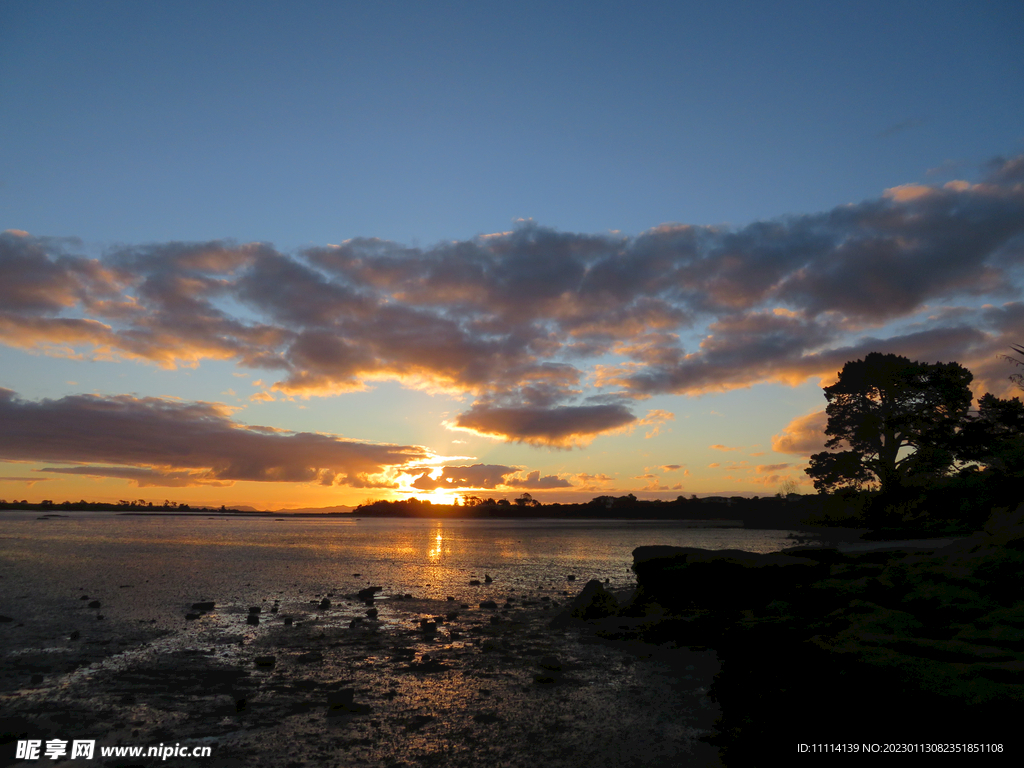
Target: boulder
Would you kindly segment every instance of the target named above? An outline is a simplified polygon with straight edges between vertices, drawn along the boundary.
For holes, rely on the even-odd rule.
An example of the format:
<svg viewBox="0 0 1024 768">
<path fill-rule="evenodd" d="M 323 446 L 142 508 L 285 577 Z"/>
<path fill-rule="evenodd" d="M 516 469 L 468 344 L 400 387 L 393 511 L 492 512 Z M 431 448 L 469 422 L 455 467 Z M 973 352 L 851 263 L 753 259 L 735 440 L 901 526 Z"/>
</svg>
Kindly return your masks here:
<svg viewBox="0 0 1024 768">
<path fill-rule="evenodd" d="M 566 626 L 573 621 L 585 621 L 604 618 L 618 614 L 620 609 L 618 602 L 614 596 L 606 590 L 601 582 L 595 579 L 589 581 L 569 605 L 551 620 L 550 626 L 554 628 Z"/>
<path fill-rule="evenodd" d="M 359 590 L 358 594 L 358 599 L 369 604 L 372 604 L 374 599 L 375 594 L 382 591 L 384 587 L 378 586 L 372 586 Z"/>
</svg>

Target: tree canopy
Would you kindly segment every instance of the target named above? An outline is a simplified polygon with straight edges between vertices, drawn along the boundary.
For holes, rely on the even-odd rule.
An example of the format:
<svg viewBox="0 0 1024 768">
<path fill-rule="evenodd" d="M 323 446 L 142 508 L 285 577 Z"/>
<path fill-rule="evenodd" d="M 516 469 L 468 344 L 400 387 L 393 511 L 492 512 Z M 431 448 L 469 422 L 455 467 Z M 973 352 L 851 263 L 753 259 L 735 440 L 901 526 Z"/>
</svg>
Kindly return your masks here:
<svg viewBox="0 0 1024 768">
<path fill-rule="evenodd" d="M 974 376 L 958 363 L 921 363 L 893 354 L 869 353 L 864 359 L 846 363 L 836 383 L 823 389 L 828 402 L 827 449 L 840 449 L 812 455 L 807 471 L 819 492 L 849 487 L 857 488 L 876 484 L 884 494 L 900 487 L 911 477 L 947 473 L 955 461 L 957 434 L 967 419 L 972 397 L 969 385 Z"/>
</svg>

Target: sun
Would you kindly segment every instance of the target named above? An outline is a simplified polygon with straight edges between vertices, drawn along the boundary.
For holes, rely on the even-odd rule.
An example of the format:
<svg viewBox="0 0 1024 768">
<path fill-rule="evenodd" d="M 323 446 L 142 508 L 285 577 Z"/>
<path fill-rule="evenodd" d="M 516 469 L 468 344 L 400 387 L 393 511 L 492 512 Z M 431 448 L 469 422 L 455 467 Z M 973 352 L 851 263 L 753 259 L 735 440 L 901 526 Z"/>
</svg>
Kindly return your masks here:
<svg viewBox="0 0 1024 768">
<path fill-rule="evenodd" d="M 439 505 L 453 505 L 459 497 L 458 494 L 444 491 L 434 491 L 418 496 L 423 500 L 429 500 L 432 504 Z"/>
</svg>

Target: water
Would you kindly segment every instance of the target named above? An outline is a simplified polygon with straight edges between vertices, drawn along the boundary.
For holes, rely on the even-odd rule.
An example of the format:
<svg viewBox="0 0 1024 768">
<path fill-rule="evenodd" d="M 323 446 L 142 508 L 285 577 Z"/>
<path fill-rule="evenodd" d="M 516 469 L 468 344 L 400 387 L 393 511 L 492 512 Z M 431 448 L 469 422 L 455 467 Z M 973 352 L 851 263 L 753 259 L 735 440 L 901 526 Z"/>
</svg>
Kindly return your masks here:
<svg viewBox="0 0 1024 768">
<path fill-rule="evenodd" d="M 281 603 L 282 610 L 298 610 L 329 594 L 336 601 L 368 585 L 383 586 L 383 597 L 410 594 L 420 598 L 475 602 L 490 597 L 546 593 L 556 596 L 595 577 L 617 590 L 633 587 L 632 550 L 640 545 L 659 544 L 766 552 L 784 549 L 788 532 L 695 527 L 693 522 L 635 521 L 347 519 L 327 518 L 240 518 L 193 516 L 130 516 L 107 513 L 76 513 L 40 521 L 38 512 L 4 512 L 0 518 L 0 613 L 23 625 L 17 633 L 7 623 L 0 640 L 45 643 L 45 638 L 75 630 L 102 613 L 107 631 L 115 634 L 120 625 L 152 624 L 157 628 L 181 629 L 184 615 L 194 601 L 214 600 L 222 614 L 244 617 L 248 606 Z M 469 581 L 487 576 L 494 578 L 492 585 L 471 586 Z M 102 602 L 100 610 L 89 611 L 84 595 Z"/>
<path fill-rule="evenodd" d="M 495 756 L 494 764 L 573 766 L 647 765 L 655 751 L 666 764 L 701 764 L 698 738 L 716 715 L 705 693 L 716 665 L 712 651 L 684 651 L 684 660 L 635 659 L 625 650 L 572 640 L 547 626 L 548 618 L 592 577 L 622 591 L 633 586 L 632 550 L 639 545 L 662 544 L 768 552 L 785 548 L 789 531 L 760 531 L 667 522 L 528 520 L 447 521 L 391 519 L 178 517 L 75 513 L 42 521 L 38 512 L 0 512 L 0 614 L 13 619 L 0 624 L 0 717 L 33 717 L 21 726 L 35 738 L 89 738 L 101 744 L 215 743 L 217 755 L 247 764 L 284 765 L 303 755 L 306 764 L 322 764 L 333 749 L 335 765 L 413 764 L 424 756 L 463 755 L 457 765 L 476 765 L 479 750 Z M 343 683 L 373 708 L 373 719 L 327 717 L 325 694 Z M 405 674 L 394 650 L 400 647 L 437 655 L 454 670 L 438 676 Z M 566 665 L 567 683 L 547 687 L 533 683 L 537 659 L 553 653 Z M 350 619 L 365 616 L 366 606 L 348 596 L 369 585 L 383 587 L 379 619 L 349 628 Z M 475 605 L 429 638 L 417 631 L 419 618 L 446 613 L 454 603 Z M 496 614 L 474 608 L 480 600 L 514 597 L 520 619 L 491 623 Z M 194 601 L 214 600 L 217 609 L 197 619 L 185 619 Z M 271 671 L 253 667 L 258 654 L 274 653 L 282 659 Z M 312 649 L 322 653 L 322 663 L 298 664 L 296 654 Z M 482 726 L 473 718 L 482 711 L 496 716 L 501 726 Z M 411 729 L 407 723 L 426 712 L 433 718 L 429 727 Z M 250 605 L 264 609 L 259 626 L 246 622 Z M 252 699 L 252 710 L 239 715 L 239 700 Z M 284 614 L 295 618 L 293 628 L 284 631 Z M 330 610 L 318 609 L 324 596 L 331 600 Z"/>
</svg>

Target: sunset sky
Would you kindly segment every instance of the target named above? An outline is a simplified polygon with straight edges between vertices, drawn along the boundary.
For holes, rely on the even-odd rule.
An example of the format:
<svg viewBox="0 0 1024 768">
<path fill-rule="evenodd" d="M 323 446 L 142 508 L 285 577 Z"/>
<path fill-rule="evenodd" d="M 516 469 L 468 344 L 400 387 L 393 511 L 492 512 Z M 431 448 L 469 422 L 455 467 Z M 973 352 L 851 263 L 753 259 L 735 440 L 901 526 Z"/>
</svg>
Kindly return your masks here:
<svg viewBox="0 0 1024 768">
<path fill-rule="evenodd" d="M 176 500 L 274 509 L 352 505 L 374 498 L 535 497 L 545 501 L 583 501 L 598 495 L 774 494 L 788 477 L 812 492 L 802 468 L 823 443 L 825 385 L 846 362 L 879 350 L 929 362 L 958 360 L 974 373 L 974 393 L 1014 394 L 1005 354 L 1024 339 L 1024 3 L 962 2 L 336 2 L 13 2 L 0 4 L 0 290 L 0 499 Z"/>
</svg>

